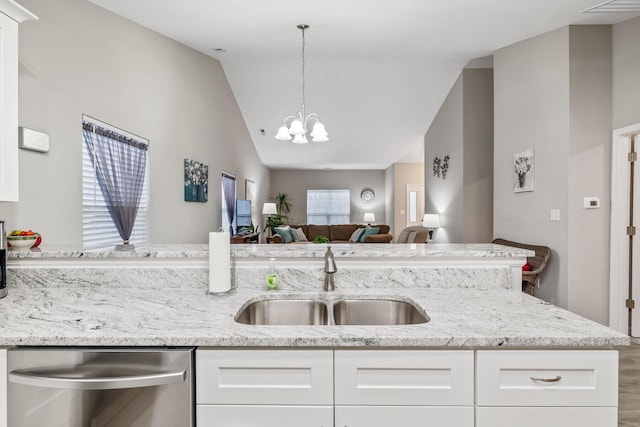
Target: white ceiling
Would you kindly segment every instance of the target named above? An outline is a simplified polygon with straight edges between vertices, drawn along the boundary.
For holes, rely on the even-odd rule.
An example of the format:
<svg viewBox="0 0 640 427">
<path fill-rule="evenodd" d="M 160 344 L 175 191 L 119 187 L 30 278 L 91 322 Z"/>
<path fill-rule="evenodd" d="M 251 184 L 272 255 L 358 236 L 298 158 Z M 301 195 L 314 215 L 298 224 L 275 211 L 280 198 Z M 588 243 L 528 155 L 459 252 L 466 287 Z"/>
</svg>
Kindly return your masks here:
<svg viewBox="0 0 640 427">
<path fill-rule="evenodd" d="M 584 10 L 603 1 L 596 0 L 230 0 L 89 0 L 94 3 L 217 59 L 221 62 L 262 162 L 271 168 L 317 169 L 384 169 L 398 161 L 422 161 L 421 149 L 424 135 L 460 71 L 471 60 L 489 55 L 497 49 L 545 32 L 571 24 L 596 24 L 620 22 L 639 14 L 581 14 Z M 274 136 L 284 117 L 298 112 L 301 99 L 301 32 L 295 26 L 303 23 L 311 26 L 306 32 L 306 111 L 319 114 L 329 133 L 330 142 L 299 145 L 275 140 Z M 223 48 L 227 53 L 215 53 L 213 48 Z"/>
</svg>

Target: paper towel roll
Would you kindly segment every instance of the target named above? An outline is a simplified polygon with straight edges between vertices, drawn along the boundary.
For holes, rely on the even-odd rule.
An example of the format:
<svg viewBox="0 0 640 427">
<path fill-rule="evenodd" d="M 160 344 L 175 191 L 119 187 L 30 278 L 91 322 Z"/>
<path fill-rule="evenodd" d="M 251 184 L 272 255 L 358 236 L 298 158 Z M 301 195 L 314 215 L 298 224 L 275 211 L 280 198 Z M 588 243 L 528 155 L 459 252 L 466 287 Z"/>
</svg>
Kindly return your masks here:
<svg viewBox="0 0 640 427">
<path fill-rule="evenodd" d="M 231 286 L 230 239 L 230 234 L 227 232 L 209 232 L 209 291 L 215 293 L 225 292 L 230 290 Z"/>
</svg>

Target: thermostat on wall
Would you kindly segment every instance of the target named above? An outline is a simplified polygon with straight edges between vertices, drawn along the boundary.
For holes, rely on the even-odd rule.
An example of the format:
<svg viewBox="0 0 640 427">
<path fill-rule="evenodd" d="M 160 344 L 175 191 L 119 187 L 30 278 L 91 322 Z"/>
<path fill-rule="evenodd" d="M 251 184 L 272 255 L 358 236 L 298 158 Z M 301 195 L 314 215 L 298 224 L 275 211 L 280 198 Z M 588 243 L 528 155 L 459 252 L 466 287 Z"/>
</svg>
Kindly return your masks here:
<svg viewBox="0 0 640 427">
<path fill-rule="evenodd" d="M 19 147 L 25 149 L 41 152 L 49 152 L 49 134 L 26 128 L 22 127 L 19 127 Z"/>
<path fill-rule="evenodd" d="M 583 202 L 583 208 L 586 209 L 596 209 L 600 208 L 600 199 L 597 197 L 584 197 Z"/>
</svg>

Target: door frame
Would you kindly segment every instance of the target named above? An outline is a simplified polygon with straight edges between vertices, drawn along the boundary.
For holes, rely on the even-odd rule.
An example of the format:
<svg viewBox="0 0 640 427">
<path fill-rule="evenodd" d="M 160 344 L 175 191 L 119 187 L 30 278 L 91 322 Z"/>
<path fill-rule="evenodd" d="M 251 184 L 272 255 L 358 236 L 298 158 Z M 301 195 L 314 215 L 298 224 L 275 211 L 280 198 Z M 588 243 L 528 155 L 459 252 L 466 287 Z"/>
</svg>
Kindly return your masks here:
<svg viewBox="0 0 640 427">
<path fill-rule="evenodd" d="M 612 148 L 611 210 L 610 245 L 610 277 L 609 326 L 614 329 L 624 334 L 629 334 L 628 313 L 625 302 L 628 297 L 628 276 L 629 272 L 628 263 L 628 237 L 625 230 L 628 225 L 630 183 L 627 156 L 630 144 L 629 135 L 640 133 L 640 123 L 613 130 Z"/>
<path fill-rule="evenodd" d="M 406 206 L 405 227 L 408 227 L 412 225 L 421 225 L 423 220 L 423 216 L 426 212 L 425 211 L 425 201 L 424 184 L 406 184 L 405 195 Z M 410 192 L 416 188 L 417 197 L 416 216 L 416 221 L 410 224 L 409 220 L 410 214 Z"/>
</svg>

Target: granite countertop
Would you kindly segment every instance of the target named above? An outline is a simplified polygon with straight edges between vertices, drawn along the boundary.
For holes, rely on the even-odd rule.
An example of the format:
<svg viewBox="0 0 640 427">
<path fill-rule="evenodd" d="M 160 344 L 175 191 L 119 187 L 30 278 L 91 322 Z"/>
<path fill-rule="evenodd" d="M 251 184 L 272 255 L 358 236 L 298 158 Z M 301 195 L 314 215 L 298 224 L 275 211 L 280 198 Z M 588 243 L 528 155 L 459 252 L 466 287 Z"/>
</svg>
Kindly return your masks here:
<svg viewBox="0 0 640 427">
<path fill-rule="evenodd" d="M 261 290 L 240 288 L 228 296 L 207 295 L 203 288 L 146 289 L 119 287 L 35 287 L 10 290 L 9 295 L 0 301 L 0 346 L 21 345 L 92 346 L 145 346 L 332 347 L 360 347 L 367 346 L 390 347 L 603 347 L 629 344 L 629 338 L 608 328 L 530 296 L 502 290 L 446 289 L 403 289 L 399 291 L 374 289 L 339 290 L 330 296 L 375 297 L 395 296 L 412 299 L 427 312 L 431 319 L 427 324 L 400 326 L 254 326 L 235 323 L 234 316 L 248 300 L 275 296 Z M 274 293 L 278 297 L 326 297 L 322 292 L 281 292 Z"/>
<path fill-rule="evenodd" d="M 231 245 L 232 255 L 238 258 L 265 258 L 276 257 L 299 258 L 322 258 L 329 245 L 336 256 L 349 258 L 366 257 L 392 257 L 415 258 L 431 257 L 442 258 L 446 257 L 501 258 L 526 257 L 535 255 L 533 251 L 489 243 L 484 244 L 332 244 L 245 244 Z M 131 250 L 120 250 L 106 249 L 86 250 L 70 246 L 58 246 L 44 245 L 40 248 L 29 250 L 8 250 L 8 260 L 31 259 L 55 259 L 138 258 L 207 258 L 209 252 L 207 244 L 182 244 L 180 245 L 152 245 L 138 246 Z"/>
<path fill-rule="evenodd" d="M 563 347 L 572 348 L 607 347 L 630 344 L 628 337 L 582 317 L 515 290 L 507 289 L 475 289 L 467 287 L 418 287 L 397 269 L 391 273 L 407 282 L 391 287 L 372 287 L 348 275 L 343 267 L 337 274 L 336 291 L 332 293 L 322 292 L 322 273 L 308 275 L 305 284 L 289 283 L 280 291 L 270 293 L 263 289 L 263 272 L 244 280 L 226 295 L 208 295 L 207 245 L 173 245 L 142 247 L 124 252 L 75 250 L 71 248 L 44 247 L 41 251 L 10 251 L 8 296 L 0 301 L 0 346 L 220 346 L 243 347 L 406 347 L 451 348 L 503 347 L 518 348 Z M 249 301 L 270 298 L 319 298 L 362 297 L 381 298 L 389 296 L 412 300 L 430 315 L 430 321 L 424 324 L 397 326 L 252 326 L 235 323 L 234 316 Z M 379 257 L 383 270 L 385 258 L 392 261 L 400 257 L 417 260 L 427 257 L 481 257 L 492 263 L 491 258 L 519 258 L 529 255 L 529 251 L 489 244 L 457 245 L 332 245 L 332 249 L 340 258 Z M 297 245 L 232 245 L 232 253 L 238 259 L 275 257 L 303 258 L 323 256 L 326 246 L 310 244 L 307 249 Z M 96 266 L 65 265 L 64 259 L 123 258 L 139 260 L 133 265 L 122 265 L 121 261 L 105 259 Z M 196 265 L 181 265 L 147 262 L 148 258 L 199 259 Z M 285 272 L 295 278 L 299 267 Z M 247 266 L 245 272 L 257 271 L 258 267 Z M 454 277 L 464 284 L 464 277 L 454 273 Z M 29 259 L 37 261 L 32 267 Z M 37 264 L 46 259 L 45 266 Z"/>
</svg>

